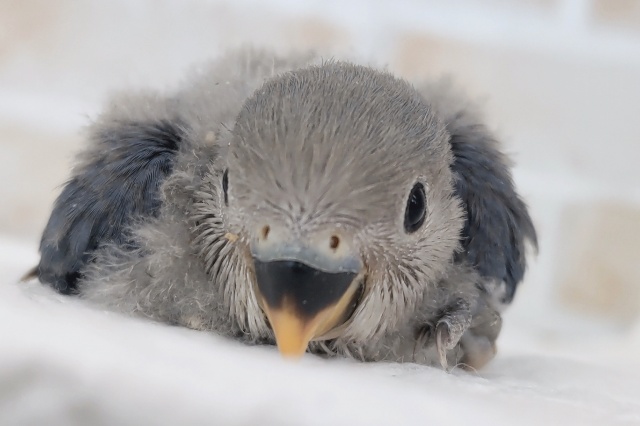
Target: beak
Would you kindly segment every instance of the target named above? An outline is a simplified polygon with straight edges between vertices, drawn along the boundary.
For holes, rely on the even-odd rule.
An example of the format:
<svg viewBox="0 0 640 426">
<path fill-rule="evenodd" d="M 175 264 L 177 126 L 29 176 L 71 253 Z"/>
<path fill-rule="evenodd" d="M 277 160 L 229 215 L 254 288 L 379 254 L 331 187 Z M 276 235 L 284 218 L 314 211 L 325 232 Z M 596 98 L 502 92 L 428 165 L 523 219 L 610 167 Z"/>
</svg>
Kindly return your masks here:
<svg viewBox="0 0 640 426">
<path fill-rule="evenodd" d="M 289 243 L 284 246 L 280 244 L 271 244 L 267 247 L 252 249 L 254 261 L 258 298 L 273 330 L 279 350 L 284 357 L 301 357 L 306 350 L 310 341 L 330 338 L 328 333 L 347 321 L 355 308 L 363 275 L 362 262 L 348 251 L 343 250 L 333 256 L 298 244 Z"/>
</svg>

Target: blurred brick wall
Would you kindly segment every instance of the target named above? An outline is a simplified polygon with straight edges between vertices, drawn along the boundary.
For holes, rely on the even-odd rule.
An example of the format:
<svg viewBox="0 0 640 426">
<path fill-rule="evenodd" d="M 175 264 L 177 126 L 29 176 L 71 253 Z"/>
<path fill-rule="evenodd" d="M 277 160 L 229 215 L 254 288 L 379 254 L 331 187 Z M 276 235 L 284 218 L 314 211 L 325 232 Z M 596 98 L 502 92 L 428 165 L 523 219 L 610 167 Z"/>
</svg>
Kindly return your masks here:
<svg viewBox="0 0 640 426">
<path fill-rule="evenodd" d="M 223 2 L 209 0 L 101 1 L 59 0 L 0 0 L 0 172 L 3 206 L 0 215 L 0 233 L 36 241 L 60 185 L 68 175 L 71 155 L 82 142 L 80 128 L 96 114 L 110 89 L 142 86 L 173 87 L 193 63 L 204 61 L 227 47 L 250 43 L 272 46 L 280 50 L 316 48 L 327 56 L 350 57 L 383 65 L 413 80 L 450 73 L 485 105 L 487 119 L 517 162 L 516 180 L 531 207 L 541 235 L 541 251 L 517 300 L 518 310 L 556 308 L 586 312 L 624 328 L 637 321 L 640 310 L 640 271 L 637 265 L 640 216 L 640 119 L 640 3 L 633 0 L 492 0 L 480 2 L 468 0 L 327 1 L 313 2 L 239 0 Z"/>
<path fill-rule="evenodd" d="M 628 29 L 637 33 L 640 29 L 640 3 L 636 0 L 594 0 L 593 5 L 592 14 L 590 15 L 591 21 L 597 24 L 601 24 L 616 29 Z"/>
</svg>

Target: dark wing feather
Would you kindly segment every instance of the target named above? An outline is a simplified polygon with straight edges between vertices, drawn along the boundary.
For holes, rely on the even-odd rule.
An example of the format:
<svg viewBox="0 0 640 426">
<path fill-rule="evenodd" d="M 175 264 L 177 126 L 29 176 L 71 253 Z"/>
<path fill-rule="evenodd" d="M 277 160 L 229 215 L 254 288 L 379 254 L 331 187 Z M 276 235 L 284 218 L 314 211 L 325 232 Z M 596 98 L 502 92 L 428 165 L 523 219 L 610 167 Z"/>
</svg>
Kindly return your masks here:
<svg viewBox="0 0 640 426">
<path fill-rule="evenodd" d="M 509 303 L 513 298 L 518 284 L 523 278 L 526 265 L 525 244 L 527 240 L 537 247 L 536 232 L 526 206 L 516 191 L 513 183 L 508 160 L 498 149 L 498 145 L 484 125 L 478 123 L 474 116 L 462 111 L 450 117 L 446 124 L 451 137 L 450 142 L 454 157 L 452 168 L 456 179 L 455 186 L 456 192 L 463 202 L 466 212 L 466 218 L 461 240 L 463 250 L 458 256 L 457 260 L 466 262 L 473 266 L 483 277 L 505 283 L 507 288 L 502 303 Z"/>
<path fill-rule="evenodd" d="M 53 211 L 43 234 L 40 247 L 41 257 L 37 270 L 38 279 L 51 285 L 62 293 L 73 293 L 84 266 L 89 260 L 92 252 L 105 243 L 128 244 L 126 229 L 133 220 L 157 215 L 161 204 L 159 189 L 162 182 L 171 172 L 183 133 L 178 121 L 161 120 L 153 122 L 118 121 L 96 129 L 92 135 L 92 144 L 83 155 L 81 165 L 67 183 L 54 205 Z"/>
</svg>

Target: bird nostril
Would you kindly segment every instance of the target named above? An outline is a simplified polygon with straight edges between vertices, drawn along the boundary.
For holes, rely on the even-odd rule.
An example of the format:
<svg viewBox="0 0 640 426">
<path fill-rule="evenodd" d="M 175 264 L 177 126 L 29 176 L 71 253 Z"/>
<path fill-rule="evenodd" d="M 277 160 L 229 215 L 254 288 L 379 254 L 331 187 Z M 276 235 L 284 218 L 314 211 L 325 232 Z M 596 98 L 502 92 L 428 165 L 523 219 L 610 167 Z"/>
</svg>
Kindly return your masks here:
<svg viewBox="0 0 640 426">
<path fill-rule="evenodd" d="M 334 235 L 330 237 L 330 248 L 335 251 L 339 247 L 340 241 L 339 237 Z"/>
<path fill-rule="evenodd" d="M 270 227 L 267 225 L 266 225 L 262 228 L 261 235 L 263 240 L 265 240 L 267 239 L 270 232 Z"/>
</svg>

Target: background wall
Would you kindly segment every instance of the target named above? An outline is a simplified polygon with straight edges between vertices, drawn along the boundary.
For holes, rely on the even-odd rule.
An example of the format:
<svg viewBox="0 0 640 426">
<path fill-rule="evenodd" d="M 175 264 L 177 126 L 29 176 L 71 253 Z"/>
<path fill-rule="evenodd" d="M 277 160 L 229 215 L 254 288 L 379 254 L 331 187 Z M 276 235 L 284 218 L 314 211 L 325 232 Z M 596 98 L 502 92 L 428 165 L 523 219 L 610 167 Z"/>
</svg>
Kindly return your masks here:
<svg viewBox="0 0 640 426">
<path fill-rule="evenodd" d="M 138 0 L 85 1 L 77 0 L 0 0 L 0 238 L 33 255 L 53 201 L 69 173 L 73 153 L 82 145 L 81 128 L 95 117 L 110 90 L 144 86 L 168 89 L 179 83 L 187 69 L 219 54 L 225 48 L 250 43 L 273 46 L 280 50 L 314 47 L 329 56 L 352 57 L 383 64 L 400 75 L 414 79 L 450 73 L 486 106 L 487 119 L 517 163 L 516 182 L 528 201 L 540 233 L 540 252 L 506 319 L 503 344 L 513 351 L 551 351 L 598 359 L 610 358 L 612 351 L 620 363 L 637 363 L 640 345 L 640 167 L 640 2 L 629 0 L 491 0 L 479 2 L 469 0 L 321 1 L 288 1 Z"/>
</svg>

